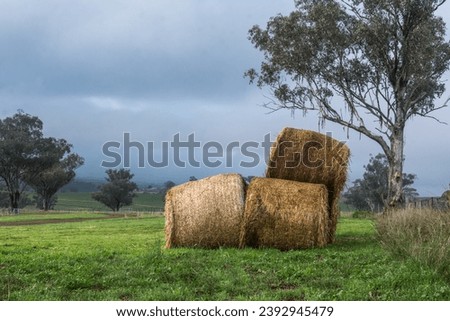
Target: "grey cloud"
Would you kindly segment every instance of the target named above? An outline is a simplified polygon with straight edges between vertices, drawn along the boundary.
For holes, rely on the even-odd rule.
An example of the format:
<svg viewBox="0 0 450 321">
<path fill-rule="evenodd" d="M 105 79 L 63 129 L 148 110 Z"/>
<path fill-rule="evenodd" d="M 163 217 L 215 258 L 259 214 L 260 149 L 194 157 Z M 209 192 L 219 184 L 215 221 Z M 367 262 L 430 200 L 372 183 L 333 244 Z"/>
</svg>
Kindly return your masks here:
<svg viewBox="0 0 450 321">
<path fill-rule="evenodd" d="M 43 1 L 27 3 L 32 7 L 36 7 L 36 13 L 31 12 L 23 6 L 10 4 L 11 16 L 7 23 L 3 23 L 0 35 L 0 58 L 1 64 L 0 89 L 18 92 L 31 92 L 47 95 L 108 95 L 130 97 L 172 97 L 176 95 L 188 98 L 199 97 L 206 99 L 232 99 L 244 94 L 247 90 L 246 81 L 242 79 L 243 72 L 252 65 L 255 51 L 246 39 L 246 32 L 254 22 L 246 19 L 246 12 L 241 10 L 249 5 L 238 5 L 236 1 L 231 5 L 224 5 L 218 1 L 143 1 L 93 2 L 72 2 Z M 258 12 L 256 1 L 250 1 Z M 17 11 L 25 11 L 22 17 Z"/>
<path fill-rule="evenodd" d="M 214 140 L 221 142 L 261 140 L 269 131 L 274 136 L 285 126 L 318 130 L 316 114 L 304 118 L 299 115 L 293 119 L 286 110 L 268 115 L 260 105 L 267 101 L 263 92 L 251 87 L 242 76 L 247 68 L 259 66 L 261 55 L 247 40 L 247 31 L 254 24 L 265 24 L 268 18 L 280 12 L 287 13 L 293 9 L 293 0 L 157 0 L 79 1 L 57 0 L 0 0 L 0 117 L 10 116 L 19 108 L 44 120 L 46 135 L 65 138 L 74 144 L 75 150 L 86 158 L 86 164 L 78 172 L 83 176 L 102 176 L 104 170 L 98 166 L 102 160 L 101 146 L 107 140 L 120 140 L 123 132 L 130 132 L 132 138 L 143 142 L 169 140 L 178 132 L 184 137 L 193 132 L 202 141 Z M 438 125 L 429 120 L 413 122 L 408 128 L 405 171 L 418 174 L 418 189 L 423 194 L 439 194 L 450 181 L 450 153 L 448 147 L 449 127 Z M 351 131 L 348 143 L 353 153 L 349 182 L 361 176 L 370 154 L 381 152 L 376 144 Z M 213 170 L 172 168 L 157 170 L 149 169 L 136 170 L 136 175 L 148 181 L 169 179 L 180 181 L 192 175 L 199 177 L 217 173 Z M 346 134 L 339 125 L 328 124 L 322 131 L 332 131 L 335 138 L 346 140 Z M 263 166 L 242 174 L 263 175 Z M 450 123 L 450 109 L 437 115 Z M 448 22 L 448 10 L 442 7 L 441 12 Z M 242 171 L 236 167 L 231 171 Z"/>
</svg>

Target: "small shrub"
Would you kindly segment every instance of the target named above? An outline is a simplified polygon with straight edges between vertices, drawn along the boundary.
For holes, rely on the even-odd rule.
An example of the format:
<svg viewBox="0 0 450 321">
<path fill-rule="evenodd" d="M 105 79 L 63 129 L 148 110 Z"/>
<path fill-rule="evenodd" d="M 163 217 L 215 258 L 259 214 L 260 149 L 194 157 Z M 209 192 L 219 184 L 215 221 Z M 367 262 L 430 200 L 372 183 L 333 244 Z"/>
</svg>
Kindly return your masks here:
<svg viewBox="0 0 450 321">
<path fill-rule="evenodd" d="M 404 257 L 411 257 L 420 262 L 430 266 L 440 272 L 450 282 L 450 271 L 448 267 L 450 264 L 450 213 L 444 212 L 434 211 L 430 209 L 400 210 L 380 217 L 377 222 L 377 230 L 379 239 L 382 245 L 396 255 Z"/>
<path fill-rule="evenodd" d="M 352 213 L 352 218 L 363 219 L 372 219 L 374 218 L 374 214 L 372 212 L 368 211 L 356 211 Z"/>
</svg>

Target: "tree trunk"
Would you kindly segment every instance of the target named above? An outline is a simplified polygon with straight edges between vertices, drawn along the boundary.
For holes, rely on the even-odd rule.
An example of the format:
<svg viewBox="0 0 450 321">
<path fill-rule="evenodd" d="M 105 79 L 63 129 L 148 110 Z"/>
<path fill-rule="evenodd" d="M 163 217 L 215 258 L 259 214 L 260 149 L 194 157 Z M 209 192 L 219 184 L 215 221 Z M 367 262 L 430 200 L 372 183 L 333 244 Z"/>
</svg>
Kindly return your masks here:
<svg viewBox="0 0 450 321">
<path fill-rule="evenodd" d="M 12 213 L 17 214 L 19 213 L 19 207 L 20 193 L 17 189 L 14 193 L 10 193 L 10 204 Z"/>
<path fill-rule="evenodd" d="M 46 197 L 44 197 L 43 200 L 43 209 L 44 211 L 48 211 L 49 209 L 50 199 Z"/>
<path fill-rule="evenodd" d="M 392 210 L 398 208 L 402 206 L 404 201 L 403 198 L 403 164 L 404 154 L 403 156 L 404 148 L 404 128 L 398 129 L 398 128 L 392 133 L 391 140 L 391 151 L 388 157 L 389 164 L 388 181 L 388 187 L 387 210 Z"/>
</svg>

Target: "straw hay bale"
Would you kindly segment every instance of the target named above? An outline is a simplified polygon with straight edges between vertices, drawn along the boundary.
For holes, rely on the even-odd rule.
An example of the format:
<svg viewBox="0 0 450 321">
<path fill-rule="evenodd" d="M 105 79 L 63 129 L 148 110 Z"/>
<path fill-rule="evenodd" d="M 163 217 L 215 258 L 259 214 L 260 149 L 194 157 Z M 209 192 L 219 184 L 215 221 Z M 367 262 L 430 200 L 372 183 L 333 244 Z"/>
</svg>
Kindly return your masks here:
<svg viewBox="0 0 450 321">
<path fill-rule="evenodd" d="M 170 189 L 166 195 L 165 212 L 166 219 L 165 224 L 166 248 L 183 246 L 190 247 L 216 248 L 221 246 L 228 247 L 237 247 L 239 243 L 239 236 L 245 202 L 245 182 L 239 174 L 223 174 L 183 184 Z"/>
<path fill-rule="evenodd" d="M 329 229 L 328 242 L 333 243 L 337 221 L 339 214 L 339 198 L 345 184 L 347 176 L 347 169 L 350 153 L 349 149 L 345 144 L 325 135 L 313 131 L 290 128 L 284 128 L 277 138 L 271 151 L 265 177 L 291 180 L 301 182 L 320 184 L 324 184 L 328 191 L 329 213 Z"/>
<path fill-rule="evenodd" d="M 240 239 L 240 247 L 250 246 L 255 247 L 273 247 L 282 250 L 316 247 L 321 247 L 327 244 L 328 228 L 328 193 L 326 187 L 321 184 L 312 184 L 278 179 L 262 178 L 256 178 L 248 185 L 244 216 Z"/>
</svg>

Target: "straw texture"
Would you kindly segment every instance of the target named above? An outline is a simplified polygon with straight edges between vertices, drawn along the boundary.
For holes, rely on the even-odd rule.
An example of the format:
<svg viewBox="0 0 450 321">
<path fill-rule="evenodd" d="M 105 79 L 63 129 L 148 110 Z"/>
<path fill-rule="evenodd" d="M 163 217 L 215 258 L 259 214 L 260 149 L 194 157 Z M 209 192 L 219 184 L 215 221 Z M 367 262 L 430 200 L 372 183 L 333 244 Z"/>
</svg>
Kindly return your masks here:
<svg viewBox="0 0 450 321">
<path fill-rule="evenodd" d="M 245 194 L 245 182 L 239 174 L 222 174 L 195 181 L 189 182 L 175 187 L 169 190 L 166 195 L 165 210 L 166 221 L 165 226 L 166 248 L 179 247 L 200 247 L 204 248 L 235 247 L 239 246 L 239 238 L 244 208 Z"/>
<path fill-rule="evenodd" d="M 242 225 L 240 240 L 240 247 L 271 247 L 286 250 L 326 246 L 328 239 L 328 193 L 326 187 L 320 184 L 301 183 L 287 180 L 264 178 L 254 178 L 248 188 L 244 216 L 244 221 Z"/>
<path fill-rule="evenodd" d="M 347 170 L 350 154 L 350 150 L 345 144 L 330 137 L 317 132 L 291 128 L 284 128 L 277 138 L 271 150 L 266 175 L 267 178 L 276 178 L 325 185 L 327 189 L 329 206 L 328 243 L 334 242 L 337 220 L 339 216 L 339 199 L 347 178 Z"/>
</svg>

